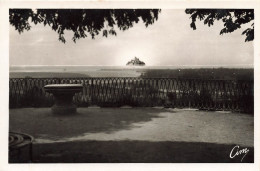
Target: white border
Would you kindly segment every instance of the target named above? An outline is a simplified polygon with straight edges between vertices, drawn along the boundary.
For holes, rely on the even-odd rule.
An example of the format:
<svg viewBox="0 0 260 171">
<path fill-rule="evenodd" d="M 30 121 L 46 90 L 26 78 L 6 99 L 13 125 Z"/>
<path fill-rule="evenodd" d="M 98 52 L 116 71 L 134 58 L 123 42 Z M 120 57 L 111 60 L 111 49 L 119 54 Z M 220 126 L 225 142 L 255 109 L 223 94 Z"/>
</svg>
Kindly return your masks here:
<svg viewBox="0 0 260 171">
<path fill-rule="evenodd" d="M 8 1 L 0 0 L 0 53 L 0 99 L 0 117 L 1 115 L 0 124 L 0 143 L 1 147 L 0 154 L 0 171 L 15 170 L 60 170 L 64 171 L 71 170 L 85 170 L 89 169 L 98 170 L 157 170 L 206 170 L 204 171 L 234 170 L 238 171 L 243 170 L 258 171 L 260 170 L 259 155 L 259 113 L 260 109 L 256 104 L 259 104 L 260 88 L 259 84 L 260 62 L 260 53 L 259 49 L 260 41 L 259 36 L 260 16 L 259 18 L 260 10 L 260 0 L 251 0 L 235 1 L 231 0 L 227 1 L 181 1 L 180 0 L 174 1 L 167 0 L 167 1 L 121 1 L 73 1 L 75 2 L 67 1 L 27 1 L 22 0 L 12 1 Z M 8 127 L 9 119 L 8 121 L 9 110 L 8 106 L 9 90 L 9 30 L 8 9 L 11 8 L 150 8 L 173 9 L 198 8 L 255 8 L 255 28 L 254 51 L 254 55 L 255 87 L 254 92 L 255 96 L 255 110 L 254 114 L 255 132 L 255 163 L 253 164 L 188 164 L 112 164 L 8 164 L 7 158 L 8 154 Z"/>
</svg>

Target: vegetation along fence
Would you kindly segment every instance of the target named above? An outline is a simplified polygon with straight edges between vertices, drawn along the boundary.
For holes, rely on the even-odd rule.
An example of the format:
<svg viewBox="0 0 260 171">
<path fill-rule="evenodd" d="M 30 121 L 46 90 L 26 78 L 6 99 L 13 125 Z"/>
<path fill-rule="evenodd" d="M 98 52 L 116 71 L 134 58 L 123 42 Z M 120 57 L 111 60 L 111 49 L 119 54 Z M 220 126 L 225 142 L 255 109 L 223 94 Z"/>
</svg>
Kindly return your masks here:
<svg viewBox="0 0 260 171">
<path fill-rule="evenodd" d="M 83 92 L 76 94 L 73 100 L 78 106 L 86 107 L 90 105 L 97 105 L 103 107 L 119 107 L 125 105 L 143 107 L 158 106 L 184 108 L 194 108 L 212 110 L 228 110 L 253 113 L 254 103 L 253 81 L 225 80 L 212 80 L 190 79 L 160 78 L 11 78 L 9 81 L 9 104 L 10 108 L 25 107 L 49 107 L 53 105 L 54 100 L 52 95 L 44 91 L 43 87 L 48 84 L 60 84 L 64 83 L 71 84 L 79 83 L 83 85 Z"/>
</svg>

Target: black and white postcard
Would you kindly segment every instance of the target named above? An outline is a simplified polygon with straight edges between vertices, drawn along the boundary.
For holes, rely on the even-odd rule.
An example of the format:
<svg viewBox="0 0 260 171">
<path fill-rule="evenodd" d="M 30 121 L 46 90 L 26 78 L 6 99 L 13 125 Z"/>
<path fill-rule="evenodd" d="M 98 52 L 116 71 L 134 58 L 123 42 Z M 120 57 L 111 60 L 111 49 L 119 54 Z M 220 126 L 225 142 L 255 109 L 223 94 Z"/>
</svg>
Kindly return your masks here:
<svg viewBox="0 0 260 171">
<path fill-rule="evenodd" d="M 1 1 L 1 100 L 1 140 L 2 150 L 0 170 L 37 170 L 42 169 L 61 170 L 101 170 L 105 169 L 144 170 L 245 170 L 259 170 L 259 165 L 259 118 L 258 114 L 259 72 L 259 36 L 257 18 L 259 18 L 259 1 L 198 2 L 164 2 L 98 1 L 60 2 L 23 1 L 9 2 Z"/>
</svg>

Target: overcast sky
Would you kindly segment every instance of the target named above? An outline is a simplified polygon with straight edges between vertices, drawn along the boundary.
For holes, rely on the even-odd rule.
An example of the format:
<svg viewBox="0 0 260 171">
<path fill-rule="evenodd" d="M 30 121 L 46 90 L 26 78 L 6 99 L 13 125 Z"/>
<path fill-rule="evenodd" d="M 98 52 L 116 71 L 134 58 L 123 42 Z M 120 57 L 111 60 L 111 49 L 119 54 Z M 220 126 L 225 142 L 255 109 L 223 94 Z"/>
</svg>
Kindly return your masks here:
<svg viewBox="0 0 260 171">
<path fill-rule="evenodd" d="M 72 40 L 72 32 L 65 32 L 66 44 L 58 41 L 58 34 L 49 27 L 45 27 L 41 24 L 36 25 L 32 24 L 32 29 L 21 34 L 15 31 L 14 27 L 10 26 L 10 65 L 110 65 L 123 66 L 131 59 L 137 56 L 149 66 L 180 65 L 226 65 L 230 66 L 237 65 L 251 65 L 254 63 L 253 46 L 253 42 L 244 42 L 245 36 L 241 34 L 245 27 L 229 34 L 219 35 L 220 30 L 224 27 L 222 22 L 215 22 L 214 26 L 209 27 L 197 21 L 197 30 L 193 31 L 190 27 L 191 20 L 184 10 L 166 10 L 162 9 L 158 21 L 146 28 L 142 22 L 140 22 L 128 30 L 124 31 L 117 31 L 117 36 L 110 35 L 106 38 L 98 35 L 94 40 L 90 38 L 80 39 L 75 44 Z"/>
</svg>

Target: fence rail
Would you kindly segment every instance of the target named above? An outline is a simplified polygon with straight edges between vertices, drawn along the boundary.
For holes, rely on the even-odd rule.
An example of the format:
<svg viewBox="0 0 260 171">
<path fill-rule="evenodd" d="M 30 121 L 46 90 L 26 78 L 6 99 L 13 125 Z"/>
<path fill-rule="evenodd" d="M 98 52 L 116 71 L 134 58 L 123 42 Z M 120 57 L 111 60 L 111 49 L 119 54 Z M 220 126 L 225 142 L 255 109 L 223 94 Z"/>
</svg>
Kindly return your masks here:
<svg viewBox="0 0 260 171">
<path fill-rule="evenodd" d="M 9 83 L 9 104 L 10 108 L 25 107 L 49 107 L 53 105 L 54 100 L 52 95 L 44 91 L 43 87 L 48 84 L 61 84 L 63 83 L 70 84 L 78 83 L 83 85 L 83 92 L 79 93 L 74 96 L 73 101 L 79 106 L 97 105 L 103 107 L 118 107 L 123 105 L 140 106 L 165 106 L 163 107 L 193 108 L 213 110 L 229 110 L 253 113 L 254 103 L 254 85 L 253 81 L 225 80 L 211 80 L 189 79 L 161 78 L 10 78 Z"/>
</svg>

